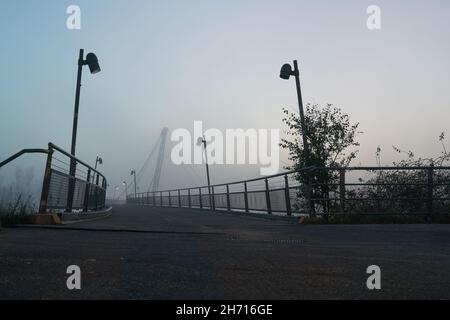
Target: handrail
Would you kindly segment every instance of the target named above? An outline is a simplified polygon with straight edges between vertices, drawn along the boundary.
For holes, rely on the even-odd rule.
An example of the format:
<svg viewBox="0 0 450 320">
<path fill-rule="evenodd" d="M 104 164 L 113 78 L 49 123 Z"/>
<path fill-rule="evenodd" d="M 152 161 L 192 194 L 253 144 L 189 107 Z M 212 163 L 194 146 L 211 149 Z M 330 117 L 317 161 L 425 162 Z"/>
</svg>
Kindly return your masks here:
<svg viewBox="0 0 450 320">
<path fill-rule="evenodd" d="M 208 190 L 207 186 L 184 188 L 151 192 L 145 192 L 127 195 L 127 203 L 151 206 L 207 209 L 212 211 L 219 210 L 267 213 L 285 213 L 290 217 L 293 213 L 304 214 L 314 217 L 316 213 L 327 216 L 333 213 L 365 213 L 414 214 L 427 215 L 427 220 L 432 223 L 434 213 L 447 213 L 450 208 L 450 199 L 447 188 L 450 184 L 450 166 L 431 166 L 349 167 L 305 167 L 295 171 L 288 171 L 269 176 L 246 180 L 214 185 Z M 371 177 L 359 178 L 357 183 L 352 181 L 346 182 L 346 173 L 360 171 L 370 173 Z M 378 172 L 388 172 L 395 175 L 400 174 L 400 180 L 396 181 L 387 180 L 380 184 Z M 314 172 L 319 170 L 335 173 L 330 177 L 320 178 Z M 292 181 L 290 175 L 301 175 L 305 174 L 300 183 Z M 264 181 L 264 186 L 258 185 L 247 185 L 253 181 Z M 232 185 L 240 185 L 239 190 L 229 190 Z M 220 190 L 216 187 L 226 186 L 226 190 Z M 281 176 L 285 179 L 269 180 Z M 394 187 L 405 185 L 407 189 Z M 357 176 L 353 174 L 350 180 L 354 180 Z M 207 194 L 202 193 L 202 189 L 207 189 Z M 274 182 L 271 187 L 268 182 Z"/>
<path fill-rule="evenodd" d="M 74 200 L 67 200 L 67 204 L 62 205 L 59 203 L 48 205 L 51 183 L 53 174 L 64 174 L 69 181 L 68 199 L 73 196 L 76 180 L 80 180 L 74 175 L 68 175 L 52 167 L 52 163 L 53 153 L 56 151 L 69 158 L 70 160 L 70 166 L 78 164 L 88 169 L 86 178 L 83 177 L 80 181 L 85 184 L 83 208 L 86 212 L 91 207 L 90 205 L 92 193 L 95 197 L 95 208 L 104 206 L 107 185 L 107 181 L 104 175 L 97 170 L 78 158 L 52 143 L 48 142 L 48 149 L 24 149 L 12 155 L 0 163 L 0 168 L 20 157 L 25 154 L 36 153 L 46 154 L 47 158 L 39 206 L 39 213 L 46 213 L 48 208 L 62 208 L 63 206 L 68 210 L 72 211 L 72 201 Z M 90 177 L 95 177 L 96 174 L 96 183 L 93 182 L 91 187 Z M 99 184 L 99 179 L 101 177 L 103 183 Z M 88 190 L 93 187 L 93 193 Z"/>
<path fill-rule="evenodd" d="M 24 154 L 40 153 L 44 154 L 48 154 L 49 152 L 49 150 L 45 149 L 22 149 L 22 150 L 18 152 L 1 162 L 0 163 L 0 168 L 16 159 Z"/>
<path fill-rule="evenodd" d="M 105 176 L 97 170 L 92 167 L 83 161 L 72 155 L 56 145 L 50 142 L 48 145 L 50 149 L 35 148 L 31 148 L 23 149 L 4 160 L 4 161 L 0 162 L 0 168 L 11 162 L 21 156 L 25 154 L 30 154 L 37 153 L 48 154 L 52 148 L 53 149 L 54 149 L 70 158 L 83 165 L 92 171 L 98 174 L 103 178 L 106 180 Z"/>
<path fill-rule="evenodd" d="M 287 171 L 272 175 L 262 177 L 254 178 L 246 180 L 234 181 L 226 183 L 211 185 L 211 187 L 222 187 L 245 183 L 259 181 L 283 176 L 298 173 L 303 171 L 324 170 L 335 170 L 356 171 L 387 170 L 391 171 L 400 170 L 425 170 L 429 169 L 438 170 L 450 170 L 450 166 L 404 166 L 400 167 L 396 166 L 364 167 L 337 167 L 319 167 L 311 166 L 309 167 L 305 167 L 299 170 Z M 189 190 L 203 189 L 208 188 L 207 184 L 202 186 L 172 189 L 152 191 L 146 192 L 139 192 L 136 194 L 161 193 L 174 192 L 180 190 L 180 191 Z M 133 194 L 130 194 L 130 198 L 133 198 Z"/>
<path fill-rule="evenodd" d="M 92 171 L 93 171 L 99 175 L 106 181 L 106 180 L 105 176 L 95 169 L 86 163 L 82 161 L 75 156 L 67 152 L 61 148 L 50 142 L 49 145 L 49 149 L 54 149 L 79 163 L 83 165 Z"/>
</svg>

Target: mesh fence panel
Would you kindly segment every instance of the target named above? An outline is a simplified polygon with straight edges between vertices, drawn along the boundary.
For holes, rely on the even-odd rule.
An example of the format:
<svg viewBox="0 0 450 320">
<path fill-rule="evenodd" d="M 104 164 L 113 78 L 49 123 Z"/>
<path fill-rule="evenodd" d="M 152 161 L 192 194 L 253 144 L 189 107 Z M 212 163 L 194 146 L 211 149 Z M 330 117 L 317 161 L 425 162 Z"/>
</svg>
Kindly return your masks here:
<svg viewBox="0 0 450 320">
<path fill-rule="evenodd" d="M 69 178 L 68 174 L 60 173 L 52 168 L 51 173 L 49 191 L 47 202 L 47 208 L 52 209 L 57 209 L 66 208 L 67 204 L 67 198 L 69 186 Z"/>
<path fill-rule="evenodd" d="M 216 194 L 214 195 L 215 207 L 218 208 L 227 208 L 227 195 L 225 194 Z"/>
<path fill-rule="evenodd" d="M 269 192 L 270 196 L 271 207 L 272 211 L 286 212 L 286 205 L 285 190 L 283 189 L 281 190 L 272 190 Z"/>
<path fill-rule="evenodd" d="M 244 193 L 230 193 L 230 204 L 231 208 L 238 209 L 245 209 L 245 197 Z"/>
<path fill-rule="evenodd" d="M 253 192 L 248 192 L 248 199 L 249 209 L 251 210 L 262 211 L 267 211 L 266 195 L 265 191 L 251 191 Z"/>
</svg>

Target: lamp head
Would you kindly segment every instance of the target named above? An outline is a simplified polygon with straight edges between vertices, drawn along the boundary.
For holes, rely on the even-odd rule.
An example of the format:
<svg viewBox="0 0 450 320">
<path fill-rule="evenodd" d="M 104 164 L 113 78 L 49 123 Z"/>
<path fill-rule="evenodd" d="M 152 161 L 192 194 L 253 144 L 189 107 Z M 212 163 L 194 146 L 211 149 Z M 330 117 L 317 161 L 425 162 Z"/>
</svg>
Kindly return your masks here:
<svg viewBox="0 0 450 320">
<path fill-rule="evenodd" d="M 103 161 L 101 157 L 98 157 L 98 160 L 97 160 L 100 165 L 101 163 L 102 165 Z"/>
<path fill-rule="evenodd" d="M 204 141 L 203 137 L 199 137 L 197 140 L 197 145 L 200 146 L 201 146 L 202 143 L 204 143 Z"/>
<path fill-rule="evenodd" d="M 294 73 L 292 69 L 290 64 L 285 64 L 281 67 L 280 74 L 280 78 L 287 80 L 289 79 L 291 75 L 294 75 Z"/>
<path fill-rule="evenodd" d="M 93 74 L 97 73 L 101 71 L 98 61 L 98 59 L 94 53 L 88 53 L 86 57 L 86 63 L 89 67 L 91 73 Z"/>
</svg>

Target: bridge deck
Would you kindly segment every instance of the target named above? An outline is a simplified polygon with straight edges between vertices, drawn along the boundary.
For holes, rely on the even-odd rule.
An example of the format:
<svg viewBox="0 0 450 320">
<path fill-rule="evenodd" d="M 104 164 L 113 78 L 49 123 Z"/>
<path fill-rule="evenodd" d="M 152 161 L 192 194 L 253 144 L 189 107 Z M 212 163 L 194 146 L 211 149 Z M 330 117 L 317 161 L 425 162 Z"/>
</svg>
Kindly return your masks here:
<svg viewBox="0 0 450 320">
<path fill-rule="evenodd" d="M 450 225 L 373 225 L 351 226 L 299 225 L 289 221 L 270 220 L 204 211 L 170 208 L 140 208 L 128 206 L 116 206 L 111 217 L 106 219 L 69 225 L 54 229 L 38 228 L 19 228 L 3 229 L 0 233 L 0 298 L 94 298 L 187 299 L 222 298 L 226 299 L 377 298 L 450 298 Z M 366 289 L 366 267 L 373 264 L 380 265 L 382 273 L 382 290 L 374 292 Z M 72 264 L 79 265 L 82 272 L 82 290 L 69 291 L 66 287 L 66 267 Z"/>
</svg>

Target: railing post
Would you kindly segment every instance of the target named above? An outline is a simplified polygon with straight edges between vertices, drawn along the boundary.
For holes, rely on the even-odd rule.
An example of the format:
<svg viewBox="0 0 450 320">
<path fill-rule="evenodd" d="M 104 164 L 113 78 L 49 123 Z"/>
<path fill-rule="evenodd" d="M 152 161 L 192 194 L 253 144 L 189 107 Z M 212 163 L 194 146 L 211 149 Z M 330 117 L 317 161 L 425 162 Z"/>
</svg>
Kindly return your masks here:
<svg viewBox="0 0 450 320">
<path fill-rule="evenodd" d="M 98 172 L 96 178 L 95 195 L 95 209 L 98 210 L 98 197 L 99 181 L 99 176 Z"/>
<path fill-rule="evenodd" d="M 290 196 L 290 192 L 288 178 L 287 174 L 284 175 L 285 185 L 285 198 L 286 210 L 286 214 L 289 216 L 291 216 L 292 212 L 291 209 Z"/>
<path fill-rule="evenodd" d="M 306 185 L 307 189 L 307 200 L 309 208 L 308 211 L 310 217 L 313 218 L 315 217 L 315 207 L 314 196 L 313 198 L 314 192 L 313 179 L 312 170 L 308 169 L 306 169 L 307 181 Z"/>
<path fill-rule="evenodd" d="M 214 186 L 211 186 L 212 193 L 210 199 L 210 208 L 213 212 L 215 209 L 215 193 Z"/>
<path fill-rule="evenodd" d="M 345 176 L 346 172 L 344 167 L 339 170 L 340 174 L 339 192 L 340 198 L 340 210 L 341 214 L 344 214 L 345 212 Z"/>
<path fill-rule="evenodd" d="M 163 195 L 161 190 L 160 193 L 160 206 L 163 207 Z"/>
<path fill-rule="evenodd" d="M 226 185 L 227 195 L 226 193 L 227 199 L 227 211 L 231 211 L 230 195 L 229 189 L 229 185 L 228 184 Z"/>
<path fill-rule="evenodd" d="M 179 206 L 181 209 L 181 198 L 180 189 L 178 189 L 178 200 Z"/>
<path fill-rule="evenodd" d="M 432 223 L 433 221 L 433 195 L 434 183 L 433 179 L 434 173 L 434 165 L 433 162 L 427 170 L 427 212 L 429 216 L 429 222 Z"/>
<path fill-rule="evenodd" d="M 102 182 L 101 199 L 101 207 L 99 208 L 104 208 L 106 204 L 106 194 L 107 184 L 103 176 L 102 178 Z"/>
<path fill-rule="evenodd" d="M 39 209 L 39 213 L 46 213 L 47 211 L 47 207 L 49 191 L 50 187 L 51 171 L 51 164 L 52 160 L 53 148 L 49 145 L 47 157 L 46 165 L 44 173 L 43 186 L 41 192 L 41 196 Z"/>
<path fill-rule="evenodd" d="M 269 179 L 265 178 L 265 190 L 266 196 L 267 212 L 268 214 L 272 214 L 272 211 L 270 198 L 270 194 L 268 180 Z"/>
<path fill-rule="evenodd" d="M 245 212 L 248 213 L 249 211 L 248 197 L 247 182 L 244 182 L 244 198 L 245 208 Z"/>
<path fill-rule="evenodd" d="M 169 191 L 169 207 L 173 206 L 172 205 L 171 198 L 171 191 Z"/>
<path fill-rule="evenodd" d="M 199 203 L 201 210 L 203 208 L 202 201 L 202 195 L 201 188 L 199 188 Z"/>
<path fill-rule="evenodd" d="M 153 203 L 153 207 L 156 207 L 156 192 L 153 192 L 153 201 L 152 199 Z"/>
<path fill-rule="evenodd" d="M 188 189 L 188 207 L 191 208 L 191 198 L 190 189 Z"/>
<path fill-rule="evenodd" d="M 69 178 L 68 189 L 67 198 L 67 202 L 65 212 L 71 212 L 73 207 L 73 202 L 75 187 L 76 179 L 75 181 L 76 169 L 76 162 L 77 161 L 72 158 L 70 160 Z"/>
<path fill-rule="evenodd" d="M 91 170 L 89 167 L 87 174 L 85 190 L 84 205 L 84 210 L 86 213 L 89 209 L 89 202 L 90 186 L 90 182 Z"/>
</svg>

